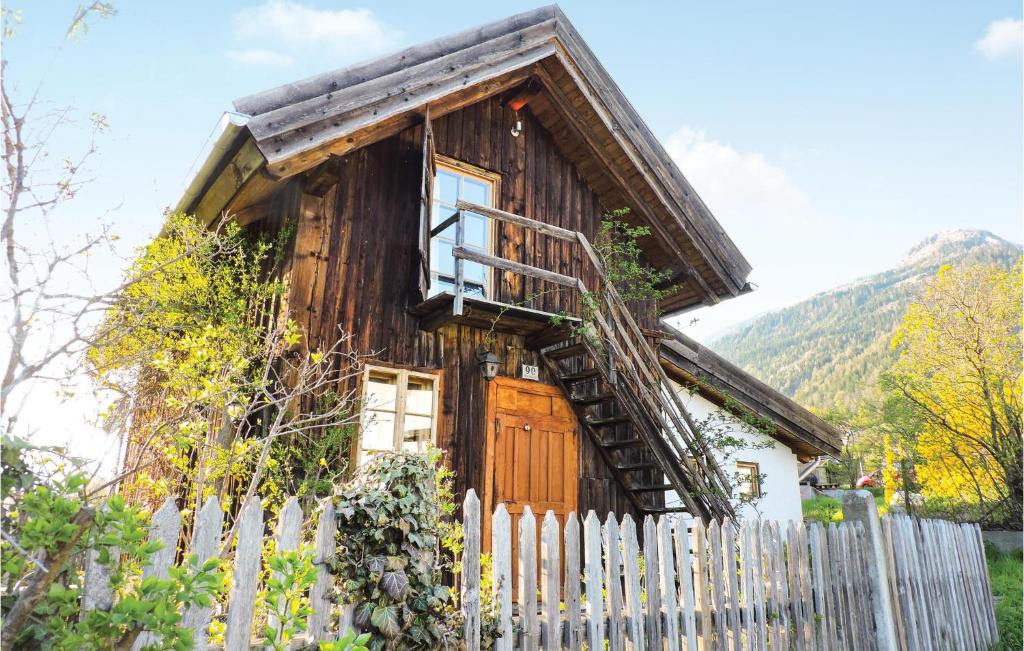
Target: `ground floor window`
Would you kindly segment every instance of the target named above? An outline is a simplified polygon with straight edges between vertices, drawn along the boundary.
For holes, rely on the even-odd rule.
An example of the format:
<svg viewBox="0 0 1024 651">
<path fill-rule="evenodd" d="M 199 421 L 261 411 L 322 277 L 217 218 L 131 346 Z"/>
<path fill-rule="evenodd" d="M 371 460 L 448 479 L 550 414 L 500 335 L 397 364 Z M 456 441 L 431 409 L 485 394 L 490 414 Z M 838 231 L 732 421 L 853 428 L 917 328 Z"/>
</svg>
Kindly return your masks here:
<svg viewBox="0 0 1024 651">
<path fill-rule="evenodd" d="M 438 390 L 437 376 L 431 374 L 408 370 L 377 367 L 370 367 L 365 370 L 363 404 L 358 451 L 358 462 L 361 466 L 375 453 L 386 450 L 413 452 L 425 451 L 436 440 L 436 422 Z"/>
<path fill-rule="evenodd" d="M 761 497 L 761 478 L 758 464 L 751 462 L 737 462 L 736 465 L 739 492 L 742 497 L 753 498 L 757 498 Z"/>
</svg>

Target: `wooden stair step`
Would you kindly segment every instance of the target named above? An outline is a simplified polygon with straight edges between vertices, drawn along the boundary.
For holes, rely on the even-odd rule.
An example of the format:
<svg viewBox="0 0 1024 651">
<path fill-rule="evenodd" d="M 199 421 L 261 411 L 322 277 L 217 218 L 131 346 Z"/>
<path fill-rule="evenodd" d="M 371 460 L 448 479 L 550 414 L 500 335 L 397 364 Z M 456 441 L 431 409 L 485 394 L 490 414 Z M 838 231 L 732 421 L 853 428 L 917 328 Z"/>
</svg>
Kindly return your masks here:
<svg viewBox="0 0 1024 651">
<path fill-rule="evenodd" d="M 600 375 L 600 370 L 596 368 L 589 368 L 576 372 L 560 375 L 560 379 L 564 382 L 574 382 L 593 378 Z"/>
<path fill-rule="evenodd" d="M 659 484 L 657 485 L 643 485 L 629 488 L 628 490 L 635 492 L 662 492 L 672 490 L 675 488 L 670 484 Z"/>
<path fill-rule="evenodd" d="M 645 513 L 655 514 L 678 513 L 689 513 L 689 510 L 685 507 L 647 507 L 643 509 Z"/>
<path fill-rule="evenodd" d="M 613 425 L 623 424 L 632 422 L 629 416 L 625 415 L 614 415 L 616 416 L 606 417 L 587 418 L 586 423 L 594 427 L 599 427 Z"/>
<path fill-rule="evenodd" d="M 602 441 L 601 446 L 607 449 L 613 449 L 633 447 L 641 447 L 647 444 L 641 439 L 635 438 L 633 439 L 627 439 L 615 441 Z"/>
<path fill-rule="evenodd" d="M 632 463 L 616 464 L 615 469 L 622 471 L 632 471 L 641 470 L 660 469 L 659 465 L 655 463 L 645 462 L 640 462 L 638 463 Z"/>
<path fill-rule="evenodd" d="M 583 343 L 578 343 L 567 346 L 548 350 L 544 352 L 544 355 L 550 359 L 557 360 L 584 354 L 588 351 Z"/>
<path fill-rule="evenodd" d="M 611 392 L 602 392 L 590 396 L 576 397 L 572 397 L 572 402 L 573 402 L 579 405 L 591 405 L 600 403 L 614 398 L 615 394 Z"/>
</svg>

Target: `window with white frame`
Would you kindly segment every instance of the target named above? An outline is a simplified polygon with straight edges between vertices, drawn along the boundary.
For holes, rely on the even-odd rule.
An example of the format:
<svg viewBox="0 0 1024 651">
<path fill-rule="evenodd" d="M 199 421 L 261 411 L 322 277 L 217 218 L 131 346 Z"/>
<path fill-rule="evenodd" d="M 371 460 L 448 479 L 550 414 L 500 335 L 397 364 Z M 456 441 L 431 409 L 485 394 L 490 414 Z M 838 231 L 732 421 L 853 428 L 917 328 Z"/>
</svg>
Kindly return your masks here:
<svg viewBox="0 0 1024 651">
<path fill-rule="evenodd" d="M 411 452 L 423 452 L 435 441 L 438 387 L 437 377 L 431 374 L 401 369 L 370 367 L 365 370 L 364 383 L 364 397 L 358 451 L 358 462 L 361 466 L 375 453 L 387 450 Z"/>
<path fill-rule="evenodd" d="M 431 228 L 435 227 L 455 213 L 457 201 L 462 200 L 487 207 L 493 207 L 496 182 L 495 175 L 471 169 L 464 165 L 439 159 L 437 163 L 432 207 Z M 430 295 L 454 291 L 455 275 L 455 259 L 452 253 L 456 240 L 456 225 L 452 224 L 432 239 L 430 256 L 431 268 Z M 491 238 L 490 219 L 467 211 L 464 215 L 464 247 L 487 254 L 491 253 Z M 477 262 L 463 261 L 464 290 L 466 294 L 487 297 L 489 293 L 489 269 Z"/>
<path fill-rule="evenodd" d="M 742 497 L 751 498 L 757 498 L 761 497 L 761 478 L 758 464 L 750 462 L 737 462 L 736 467 L 739 493 Z"/>
</svg>

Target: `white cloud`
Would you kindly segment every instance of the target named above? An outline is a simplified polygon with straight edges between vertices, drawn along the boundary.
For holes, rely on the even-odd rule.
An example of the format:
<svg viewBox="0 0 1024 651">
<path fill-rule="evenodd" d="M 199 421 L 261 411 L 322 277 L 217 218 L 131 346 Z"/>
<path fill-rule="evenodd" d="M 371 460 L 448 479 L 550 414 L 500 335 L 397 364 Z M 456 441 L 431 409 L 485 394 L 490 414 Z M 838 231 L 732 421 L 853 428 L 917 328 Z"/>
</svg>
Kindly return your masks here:
<svg viewBox="0 0 1024 651">
<path fill-rule="evenodd" d="M 262 66 L 289 66 L 293 64 L 294 60 L 291 56 L 271 50 L 252 48 L 247 49 L 233 50 L 226 51 L 226 56 L 233 61 L 247 65 Z"/>
<path fill-rule="evenodd" d="M 242 9 L 234 15 L 233 38 L 241 46 L 227 53 L 232 60 L 254 64 L 278 64 L 303 58 L 323 59 L 332 65 L 339 65 L 393 48 L 401 37 L 400 32 L 385 25 L 368 9 L 321 9 L 308 5 L 286 0 L 266 0 L 262 4 Z"/>
<path fill-rule="evenodd" d="M 1009 18 L 1004 18 L 990 23 L 985 35 L 975 43 L 975 50 L 990 60 L 995 60 L 1005 57 L 1019 58 L 1024 44 L 1024 20 Z"/>
<path fill-rule="evenodd" d="M 791 181 L 784 170 L 757 152 L 744 152 L 710 138 L 702 131 L 684 127 L 671 134 L 666 143 L 668 152 L 714 214 L 725 223 L 797 223 L 810 218 L 807 198 Z"/>
</svg>

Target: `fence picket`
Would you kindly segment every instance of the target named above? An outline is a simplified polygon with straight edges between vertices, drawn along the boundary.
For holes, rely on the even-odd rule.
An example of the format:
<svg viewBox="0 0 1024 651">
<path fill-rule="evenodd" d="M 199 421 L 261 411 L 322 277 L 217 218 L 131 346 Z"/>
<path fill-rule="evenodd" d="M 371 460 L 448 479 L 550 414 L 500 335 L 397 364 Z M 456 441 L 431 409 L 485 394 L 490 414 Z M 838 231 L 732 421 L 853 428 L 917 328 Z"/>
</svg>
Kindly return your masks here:
<svg viewBox="0 0 1024 651">
<path fill-rule="evenodd" d="M 976 523 L 971 526 L 974 545 L 974 557 L 979 566 L 986 608 L 986 619 L 989 631 L 989 638 L 994 645 L 999 639 L 997 624 L 995 617 L 995 610 L 994 597 L 991 588 L 991 581 L 988 572 L 983 538 L 980 525 Z"/>
<path fill-rule="evenodd" d="M 112 567 L 100 563 L 100 550 L 91 547 L 86 554 L 85 567 L 83 573 L 82 600 L 80 616 L 80 620 L 84 620 L 90 611 L 97 609 L 109 611 L 113 604 L 113 589 L 110 582 Z M 107 550 L 112 558 L 118 558 L 120 555 L 118 547 L 112 547 Z M 101 508 L 101 512 L 109 512 L 109 504 L 104 504 Z"/>
<path fill-rule="evenodd" d="M 602 536 L 601 525 L 595 512 L 591 510 L 584 521 L 585 579 L 586 609 L 587 617 L 587 648 L 604 650 L 606 638 L 605 631 L 605 617 L 603 605 L 602 564 Z"/>
<path fill-rule="evenodd" d="M 804 631 L 806 648 L 812 650 L 816 648 L 814 625 L 814 613 L 812 591 L 810 576 L 810 565 L 808 543 L 806 527 L 802 521 L 797 521 L 796 526 L 797 542 L 798 546 L 797 553 L 799 564 L 799 574 L 801 590 L 801 606 L 804 618 Z"/>
<path fill-rule="evenodd" d="M 647 638 L 647 647 L 653 650 L 662 648 L 663 644 L 662 617 L 662 597 L 659 580 L 662 565 L 658 550 L 658 535 L 654 519 L 650 514 L 644 518 L 643 527 L 644 586 L 647 598 L 645 630 Z"/>
<path fill-rule="evenodd" d="M 561 542 L 558 522 L 553 511 L 548 510 L 542 522 L 541 537 L 541 589 L 542 635 L 544 648 L 548 651 L 556 651 L 561 648 L 560 593 L 560 581 L 561 565 L 559 547 Z"/>
<path fill-rule="evenodd" d="M 737 558 L 737 549 L 734 524 L 731 519 L 727 518 L 723 521 L 721 532 L 722 538 L 722 557 L 723 569 L 726 579 L 724 583 L 725 591 L 723 604 L 730 646 L 733 651 L 741 651 L 741 628 L 740 615 Z"/>
<path fill-rule="evenodd" d="M 623 619 L 623 607 L 621 562 L 619 529 L 616 517 L 613 513 L 609 513 L 604 526 L 605 568 L 605 589 L 607 596 L 606 606 L 608 621 L 608 633 L 609 651 L 619 651 L 625 648 L 625 623 Z"/>
<path fill-rule="evenodd" d="M 773 651 L 783 648 L 781 625 L 780 593 L 778 583 L 779 572 L 775 556 L 771 523 L 766 521 L 761 527 L 761 539 L 765 568 L 766 591 L 765 620 L 768 624 L 768 630 L 769 644 Z"/>
<path fill-rule="evenodd" d="M 220 539 L 222 534 L 223 512 L 216 496 L 209 496 L 195 519 L 192 538 L 189 553 L 195 555 L 196 561 L 200 566 L 208 560 L 218 555 Z M 193 603 L 188 606 L 183 616 L 182 626 L 193 632 L 193 642 L 195 651 L 204 651 L 207 647 L 208 628 L 210 623 L 212 606 L 204 607 Z"/>
<path fill-rule="evenodd" d="M 292 496 L 286 500 L 280 511 L 275 536 L 277 552 L 298 550 L 300 532 L 302 520 L 302 512 L 296 497 Z M 280 625 L 276 613 L 270 612 L 268 616 L 268 624 L 276 629 Z M 280 579 L 282 575 L 275 572 L 274 576 Z"/>
<path fill-rule="evenodd" d="M 228 609 L 225 637 L 225 651 L 249 651 L 255 599 L 258 586 L 263 529 L 263 519 L 262 508 L 258 497 L 252 496 L 245 502 L 239 515 L 240 521 L 238 528 L 232 584 Z"/>
<path fill-rule="evenodd" d="M 630 515 L 626 514 L 623 518 L 621 532 L 623 553 L 622 557 L 625 588 L 624 597 L 626 615 L 625 621 L 628 638 L 627 648 L 637 651 L 644 651 L 646 647 L 645 626 L 643 607 L 641 600 L 641 584 L 638 541 L 635 523 Z M 651 559 L 644 559 L 648 564 Z"/>
<path fill-rule="evenodd" d="M 181 524 L 181 516 L 173 497 L 167 499 L 161 507 L 154 514 L 149 529 L 149 541 L 161 541 L 162 547 L 151 556 L 149 562 L 143 569 L 142 576 L 143 580 L 153 577 L 160 578 L 166 578 L 176 556 Z M 159 643 L 159 638 L 152 633 L 144 632 L 136 640 L 132 647 L 133 651 L 138 651 L 147 645 L 153 645 Z"/>
<path fill-rule="evenodd" d="M 710 551 L 710 565 L 711 574 L 710 579 L 712 591 L 714 638 L 714 648 L 718 651 L 727 651 L 728 647 L 727 632 L 727 623 L 725 609 L 725 582 L 723 562 L 721 531 L 719 523 L 713 520 L 707 528 Z"/>
<path fill-rule="evenodd" d="M 707 596 L 706 583 L 702 580 L 695 582 L 694 566 L 692 561 L 690 537 L 685 519 L 680 518 L 676 520 L 674 542 L 674 549 L 676 557 L 676 568 L 679 579 L 679 606 L 682 610 L 682 626 L 686 639 L 686 651 L 698 651 L 699 635 L 704 635 L 710 627 L 710 623 L 702 624 L 702 632 L 698 633 L 696 619 L 695 604 L 699 594 Z M 700 539 L 703 540 L 703 530 L 698 519 L 693 524 L 695 535 L 699 531 Z M 697 548 L 701 553 L 705 549 L 702 541 Z M 701 609 L 701 617 L 707 611 Z"/>
<path fill-rule="evenodd" d="M 693 519 L 692 528 L 694 540 L 694 587 L 695 603 L 699 611 L 700 627 L 695 637 L 699 642 L 700 651 L 709 651 L 714 648 L 713 623 L 710 598 L 711 594 L 710 578 L 712 569 L 709 556 L 708 532 L 701 519 Z M 680 531 L 680 536 L 685 543 L 686 537 L 685 527 Z"/>
<path fill-rule="evenodd" d="M 754 619 L 755 633 L 757 644 L 756 648 L 760 651 L 766 651 L 768 647 L 768 636 L 769 624 L 766 616 L 765 599 L 765 568 L 762 538 L 762 528 L 759 520 L 754 520 L 751 525 L 753 572 Z"/>
<path fill-rule="evenodd" d="M 492 537 L 492 565 L 493 597 L 500 609 L 498 630 L 500 637 L 496 640 L 495 651 L 512 651 L 514 643 L 513 630 L 511 539 L 511 520 L 504 503 L 498 505 L 492 517 L 491 525 Z"/>
<path fill-rule="evenodd" d="M 788 576 L 785 553 L 785 549 L 779 523 L 772 521 L 771 526 L 772 545 L 775 558 L 774 562 L 778 585 L 778 605 L 780 640 L 780 648 L 787 649 L 793 645 L 793 636 L 791 632 L 792 617 Z"/>
<path fill-rule="evenodd" d="M 332 639 L 331 631 L 332 607 L 331 595 L 333 584 L 331 573 L 327 564 L 334 555 L 336 548 L 336 538 L 337 525 L 333 505 L 330 497 L 321 500 L 320 511 L 314 543 L 314 560 L 317 570 L 317 579 L 310 591 L 310 606 L 312 613 L 309 620 L 308 629 L 311 641 L 315 643 Z"/>
<path fill-rule="evenodd" d="M 741 553 L 740 560 L 741 566 L 740 573 L 742 581 L 742 620 L 745 643 L 744 648 L 753 650 L 757 648 L 754 621 L 754 583 L 753 538 L 752 533 L 756 523 L 752 525 L 750 521 L 745 520 L 740 523 L 739 536 Z"/>
<path fill-rule="evenodd" d="M 480 534 L 480 501 L 472 487 L 467 491 L 463 506 L 464 526 L 463 524 L 464 540 L 462 559 L 461 586 L 461 601 L 464 623 L 464 640 L 467 651 L 479 651 L 481 642 L 480 597 L 480 551 L 481 547 Z"/>
<path fill-rule="evenodd" d="M 805 632 L 805 620 L 802 607 L 802 591 L 800 577 L 800 556 L 798 537 L 795 523 L 790 521 L 786 528 L 786 554 L 789 598 L 793 628 L 792 638 L 797 651 L 805 651 L 806 647 Z"/>
<path fill-rule="evenodd" d="M 663 515 L 659 519 L 656 526 L 658 552 L 660 564 L 660 572 L 658 576 L 662 608 L 664 614 L 663 627 L 667 651 L 681 651 L 680 614 L 676 588 L 676 573 L 674 565 L 675 561 L 672 546 L 672 520 L 667 516 Z M 647 528 L 645 522 L 645 542 L 648 537 Z"/>
<path fill-rule="evenodd" d="M 527 504 L 519 521 L 518 588 L 518 602 L 522 626 L 522 650 L 527 651 L 536 651 L 539 647 L 540 636 L 537 606 L 537 554 L 536 545 L 537 541 L 535 516 Z"/>
<path fill-rule="evenodd" d="M 873 555 L 865 529 L 859 522 L 812 524 L 749 520 L 702 523 L 669 516 L 643 518 L 642 551 L 636 522 L 627 514 L 620 524 L 611 513 L 603 525 L 592 510 L 582 524 L 574 512 L 568 515 L 562 532 L 554 512 L 545 513 L 538 542 L 536 518 L 527 505 L 518 526 L 519 640 L 514 639 L 511 518 L 504 504 L 497 507 L 491 519 L 492 594 L 499 609 L 497 651 L 527 650 L 588 649 L 692 651 L 876 650 L 869 564 Z M 999 639 L 979 526 L 890 514 L 881 519 L 882 541 L 898 628 L 898 649 L 987 649 Z M 246 501 L 239 513 L 231 588 L 226 615 L 225 651 L 249 651 L 261 567 L 264 529 L 261 503 L 255 496 Z M 331 500 L 322 502 L 315 537 L 316 583 L 310 591 L 309 645 L 332 639 L 351 622 L 352 607 L 341 608 L 337 629 L 332 629 L 332 577 L 325 562 L 335 553 L 336 521 Z M 466 651 L 480 651 L 481 513 L 476 492 L 469 490 L 463 505 L 464 548 L 458 575 Z M 182 517 L 170 499 L 153 516 L 149 537 L 164 544 L 143 570 L 144 577 L 166 577 L 177 554 Z M 224 516 L 216 498 L 209 498 L 195 517 L 188 557 L 202 563 L 218 554 Z M 295 497 L 286 499 L 274 531 L 278 551 L 298 548 L 303 515 Z M 82 602 L 83 613 L 104 605 L 97 557 L 87 554 Z M 182 622 L 192 632 L 195 648 L 206 649 L 211 609 L 188 604 Z M 149 633 L 141 634 L 133 648 L 159 642 Z"/>
<path fill-rule="evenodd" d="M 575 512 L 571 512 L 566 519 L 564 534 L 565 558 L 565 573 L 564 594 L 566 618 L 566 648 L 570 651 L 581 651 L 583 638 L 582 631 L 581 598 L 580 579 L 581 575 L 580 558 L 580 529 L 579 520 Z"/>
</svg>

